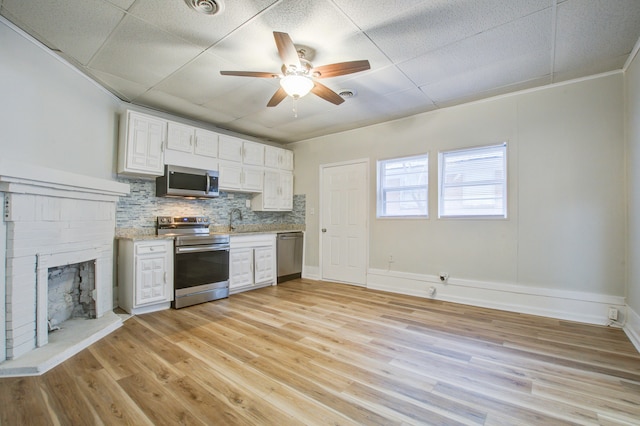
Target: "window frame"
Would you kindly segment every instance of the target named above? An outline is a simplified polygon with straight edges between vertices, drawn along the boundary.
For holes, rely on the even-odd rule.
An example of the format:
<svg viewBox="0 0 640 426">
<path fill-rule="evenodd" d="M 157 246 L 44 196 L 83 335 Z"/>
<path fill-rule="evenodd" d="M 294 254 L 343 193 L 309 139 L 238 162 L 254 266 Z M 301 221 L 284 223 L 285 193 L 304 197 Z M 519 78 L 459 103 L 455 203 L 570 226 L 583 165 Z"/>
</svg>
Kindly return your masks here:
<svg viewBox="0 0 640 426">
<path fill-rule="evenodd" d="M 377 183 L 376 194 L 376 218 L 381 219 L 429 219 L 429 196 L 430 190 L 429 179 L 429 152 L 425 152 L 425 153 L 380 159 L 376 163 L 376 179 Z M 426 188 L 425 207 L 425 214 L 399 215 L 383 214 L 386 210 L 386 201 L 384 195 L 387 192 L 383 186 L 384 175 L 381 173 L 383 165 L 393 162 L 398 162 L 411 160 L 414 159 L 424 159 L 426 166 L 426 180 L 424 184 Z M 411 188 L 406 186 L 405 186 L 405 188 Z"/>
<path fill-rule="evenodd" d="M 438 219 L 473 219 L 477 220 L 488 219 L 508 219 L 508 143 L 505 141 L 500 143 L 477 146 L 443 151 L 439 151 L 438 156 Z M 443 196 L 444 192 L 445 160 L 446 154 L 465 153 L 471 154 L 474 151 L 481 151 L 490 149 L 493 148 L 501 148 L 504 150 L 503 163 L 503 179 L 501 183 L 504 187 L 503 192 L 503 214 L 445 214 L 444 210 L 444 203 Z M 469 185 L 455 185 L 459 187 L 467 187 L 478 186 L 476 183 Z"/>
</svg>

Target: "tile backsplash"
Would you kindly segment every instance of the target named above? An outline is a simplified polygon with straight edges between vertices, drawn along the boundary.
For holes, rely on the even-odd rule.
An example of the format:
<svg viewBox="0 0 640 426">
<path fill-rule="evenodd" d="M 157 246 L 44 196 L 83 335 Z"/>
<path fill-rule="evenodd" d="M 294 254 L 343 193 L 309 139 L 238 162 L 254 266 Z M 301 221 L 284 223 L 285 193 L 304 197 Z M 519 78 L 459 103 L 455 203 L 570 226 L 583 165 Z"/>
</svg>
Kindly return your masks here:
<svg viewBox="0 0 640 426">
<path fill-rule="evenodd" d="M 116 228 L 138 229 L 142 232 L 155 230 L 155 221 L 157 216 L 197 215 L 208 216 L 213 226 L 223 226 L 228 224 L 230 209 L 239 208 L 242 212 L 243 220 L 239 221 L 234 217 L 234 224 L 243 225 L 305 225 L 305 195 L 294 195 L 293 202 L 293 212 L 255 212 L 246 207 L 246 200 L 251 200 L 252 194 L 221 192 L 219 198 L 194 200 L 174 198 L 155 197 L 155 180 L 128 178 L 120 176 L 117 181 L 130 184 L 130 194 L 120 198 L 116 206 Z"/>
</svg>

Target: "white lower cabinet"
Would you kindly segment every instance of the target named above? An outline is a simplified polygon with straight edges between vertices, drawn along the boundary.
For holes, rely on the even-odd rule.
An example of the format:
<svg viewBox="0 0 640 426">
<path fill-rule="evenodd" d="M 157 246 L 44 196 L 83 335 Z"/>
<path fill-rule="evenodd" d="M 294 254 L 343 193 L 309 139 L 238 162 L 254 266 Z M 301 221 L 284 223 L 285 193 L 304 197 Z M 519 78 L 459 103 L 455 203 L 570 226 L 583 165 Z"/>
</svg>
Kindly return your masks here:
<svg viewBox="0 0 640 426">
<path fill-rule="evenodd" d="M 236 293 L 257 288 L 276 284 L 276 234 L 252 234 L 250 235 L 231 235 L 230 240 L 230 294 Z"/>
<path fill-rule="evenodd" d="M 169 308 L 173 297 L 173 240 L 144 240 L 138 241 L 126 239 L 121 239 L 118 243 L 118 284 L 119 306 L 127 312 L 132 314 L 136 314 Z"/>
</svg>

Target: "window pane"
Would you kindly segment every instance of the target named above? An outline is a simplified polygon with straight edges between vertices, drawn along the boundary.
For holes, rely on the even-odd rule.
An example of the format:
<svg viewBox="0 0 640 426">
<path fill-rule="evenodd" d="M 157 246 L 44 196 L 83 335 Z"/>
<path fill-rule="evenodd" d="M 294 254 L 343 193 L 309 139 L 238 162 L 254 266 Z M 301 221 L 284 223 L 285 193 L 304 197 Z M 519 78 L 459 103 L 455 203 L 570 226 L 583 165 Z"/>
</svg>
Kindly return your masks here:
<svg viewBox="0 0 640 426">
<path fill-rule="evenodd" d="M 506 143 L 502 145 L 441 153 L 440 188 L 440 216 L 499 216 L 506 217 Z"/>
<path fill-rule="evenodd" d="M 377 209 L 378 217 L 391 216 L 427 216 L 428 172 L 428 159 L 427 155 L 378 161 L 378 192 Z"/>
</svg>

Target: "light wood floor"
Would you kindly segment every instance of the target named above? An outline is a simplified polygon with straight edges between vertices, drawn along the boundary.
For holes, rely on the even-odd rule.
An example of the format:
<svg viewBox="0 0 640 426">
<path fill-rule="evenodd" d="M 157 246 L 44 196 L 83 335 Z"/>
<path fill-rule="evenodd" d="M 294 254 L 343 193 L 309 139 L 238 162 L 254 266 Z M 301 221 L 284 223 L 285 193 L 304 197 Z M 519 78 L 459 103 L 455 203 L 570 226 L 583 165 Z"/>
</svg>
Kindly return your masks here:
<svg viewBox="0 0 640 426">
<path fill-rule="evenodd" d="M 170 310 L 137 316 L 126 321 L 123 327 L 42 376 L 0 380 L 0 420 L 2 425 L 183 424 L 346 424 L 423 424 L 550 425 L 573 424 L 640 424 L 640 356 L 621 330 L 523 315 L 367 290 L 358 287 L 303 280 L 298 280 L 179 310 Z"/>
</svg>

